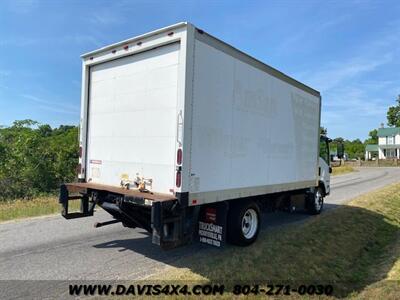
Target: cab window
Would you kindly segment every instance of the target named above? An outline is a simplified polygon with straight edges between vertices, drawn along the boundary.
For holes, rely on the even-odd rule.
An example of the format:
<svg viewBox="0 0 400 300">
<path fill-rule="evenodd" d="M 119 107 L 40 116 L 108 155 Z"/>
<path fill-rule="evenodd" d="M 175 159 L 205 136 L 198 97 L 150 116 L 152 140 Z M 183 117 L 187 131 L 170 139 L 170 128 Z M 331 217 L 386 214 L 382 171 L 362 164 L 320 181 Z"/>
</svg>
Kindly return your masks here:
<svg viewBox="0 0 400 300">
<path fill-rule="evenodd" d="M 320 157 L 325 160 L 325 162 L 329 165 L 330 160 L 329 155 L 329 149 L 327 141 L 323 140 L 321 140 L 320 143 Z"/>
</svg>

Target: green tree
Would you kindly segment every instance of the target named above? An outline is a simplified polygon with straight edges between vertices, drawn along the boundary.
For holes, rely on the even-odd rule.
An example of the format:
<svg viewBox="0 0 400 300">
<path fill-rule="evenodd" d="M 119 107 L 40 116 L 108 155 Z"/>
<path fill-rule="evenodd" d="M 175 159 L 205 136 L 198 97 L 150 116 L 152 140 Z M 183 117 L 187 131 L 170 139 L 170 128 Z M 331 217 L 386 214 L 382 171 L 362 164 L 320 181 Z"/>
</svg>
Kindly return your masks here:
<svg viewBox="0 0 400 300">
<path fill-rule="evenodd" d="M 378 144 L 378 130 L 376 129 L 374 129 L 369 132 L 369 138 L 365 140 L 364 144 Z"/>
<path fill-rule="evenodd" d="M 400 95 L 398 95 L 397 101 L 396 99 L 397 104 L 394 106 L 389 107 L 387 114 L 387 117 L 388 123 L 387 123 L 389 126 L 400 127 Z"/>
<path fill-rule="evenodd" d="M 348 155 L 350 159 L 355 159 L 364 157 L 365 146 L 364 145 L 359 139 L 352 140 L 354 141 L 345 140 L 344 143 L 345 150 Z"/>
<path fill-rule="evenodd" d="M 342 137 L 338 137 L 332 140 L 332 142 L 336 144 L 340 143 L 344 143 L 344 139 Z"/>
<path fill-rule="evenodd" d="M 59 185 L 63 182 L 75 180 L 75 171 L 78 160 L 78 128 L 74 126 L 61 126 L 53 130 L 48 124 L 43 124 L 30 120 L 23 120 L 21 121 L 15 121 L 12 126 L 0 128 L 0 199 L 25 198 L 29 198 L 42 193 L 51 193 L 58 189 Z"/>
</svg>

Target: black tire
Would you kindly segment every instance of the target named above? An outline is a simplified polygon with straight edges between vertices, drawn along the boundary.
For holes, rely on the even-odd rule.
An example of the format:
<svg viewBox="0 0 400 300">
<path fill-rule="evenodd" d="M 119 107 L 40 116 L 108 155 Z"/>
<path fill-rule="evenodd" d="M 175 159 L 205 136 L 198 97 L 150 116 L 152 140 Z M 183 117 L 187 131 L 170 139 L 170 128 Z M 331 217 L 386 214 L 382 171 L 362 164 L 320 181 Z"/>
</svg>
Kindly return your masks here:
<svg viewBox="0 0 400 300">
<path fill-rule="evenodd" d="M 260 228 L 261 222 L 260 208 L 255 202 L 243 201 L 236 203 L 232 203 L 228 213 L 227 232 L 227 239 L 229 243 L 240 246 L 247 246 L 253 243 L 257 238 Z M 247 222 L 249 225 L 247 228 L 246 226 L 246 220 L 249 220 L 251 221 Z M 248 230 L 247 237 L 244 231 Z M 246 229 L 242 229 L 242 227 L 246 227 Z M 252 220 L 255 216 L 255 221 Z M 244 219 L 246 214 L 246 219 Z"/>
<path fill-rule="evenodd" d="M 321 187 L 318 187 L 311 191 L 307 194 L 307 210 L 309 214 L 314 215 L 320 214 L 322 212 L 324 203 L 324 195 L 323 191 Z"/>
</svg>

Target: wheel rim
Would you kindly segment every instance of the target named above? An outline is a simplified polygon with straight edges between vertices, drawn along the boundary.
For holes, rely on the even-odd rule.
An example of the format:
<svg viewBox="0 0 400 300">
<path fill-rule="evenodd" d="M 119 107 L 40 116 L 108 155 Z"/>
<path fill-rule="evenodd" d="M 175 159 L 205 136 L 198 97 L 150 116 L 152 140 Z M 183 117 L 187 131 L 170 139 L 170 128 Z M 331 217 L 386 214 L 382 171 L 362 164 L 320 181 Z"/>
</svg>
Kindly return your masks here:
<svg viewBox="0 0 400 300">
<path fill-rule="evenodd" d="M 243 216 L 242 221 L 242 232 L 245 238 L 249 239 L 253 238 L 256 233 L 258 226 L 258 218 L 257 214 L 255 210 L 251 208 L 247 209 Z"/>
<path fill-rule="evenodd" d="M 320 190 L 318 189 L 315 194 L 315 209 L 318 211 L 320 211 L 322 207 L 323 203 L 323 198 Z"/>
</svg>

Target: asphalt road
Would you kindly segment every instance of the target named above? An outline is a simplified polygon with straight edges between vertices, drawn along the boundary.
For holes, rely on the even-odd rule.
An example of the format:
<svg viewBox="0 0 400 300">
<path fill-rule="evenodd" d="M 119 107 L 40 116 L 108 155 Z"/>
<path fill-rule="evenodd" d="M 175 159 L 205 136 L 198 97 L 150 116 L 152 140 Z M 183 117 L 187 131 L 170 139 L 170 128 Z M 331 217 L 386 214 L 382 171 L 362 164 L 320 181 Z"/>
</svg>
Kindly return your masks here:
<svg viewBox="0 0 400 300">
<path fill-rule="evenodd" d="M 176 260 L 183 256 L 187 256 L 198 251 L 208 251 L 209 247 L 204 245 L 195 244 L 168 251 L 163 251 L 151 243 L 151 239 L 144 230 L 123 228 L 121 224 L 115 224 L 96 229 L 92 226 L 96 222 L 103 222 L 111 219 L 104 211 L 98 211 L 94 217 L 66 221 L 60 216 L 54 216 L 11 222 L 0 224 L 0 280 L 95 280 L 140 279 L 155 272 L 166 265 L 173 265 Z M 362 168 L 359 172 L 333 177 L 331 195 L 326 198 L 325 209 L 331 209 L 359 195 L 400 180 L 400 168 Z M 301 221 L 309 217 L 300 213 L 275 213 L 267 214 L 263 226 L 265 231 L 272 226 L 283 226 L 289 223 Z"/>
</svg>

